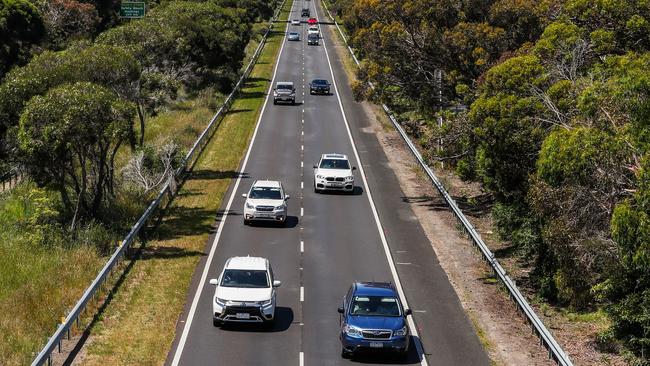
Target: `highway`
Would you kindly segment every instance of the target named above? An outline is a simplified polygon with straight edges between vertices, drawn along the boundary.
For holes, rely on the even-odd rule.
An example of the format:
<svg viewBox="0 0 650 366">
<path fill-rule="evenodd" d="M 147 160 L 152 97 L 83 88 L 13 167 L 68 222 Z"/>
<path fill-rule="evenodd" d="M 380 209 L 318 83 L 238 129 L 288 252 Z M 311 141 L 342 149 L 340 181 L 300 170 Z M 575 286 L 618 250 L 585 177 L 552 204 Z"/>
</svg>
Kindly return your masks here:
<svg viewBox="0 0 650 366">
<path fill-rule="evenodd" d="M 266 100 L 248 152 L 240 166 L 240 176 L 233 179 L 217 217 L 218 228 L 206 242 L 205 255 L 195 270 L 185 309 L 178 322 L 176 336 L 165 363 L 173 365 L 338 365 L 360 363 L 376 364 L 489 365 L 489 360 L 417 219 L 408 205 L 375 135 L 365 132 L 370 123 L 361 105 L 354 102 L 348 80 L 330 41 L 334 34 L 335 26 L 321 25 L 323 39 L 319 46 L 307 46 L 307 26 L 304 22 L 299 26 L 287 25 L 287 30 L 301 32 L 300 42 L 284 41 L 273 81 L 293 81 L 296 85 L 296 105 L 273 105 L 272 95 Z M 340 355 L 338 306 L 352 281 L 394 281 L 413 313 L 410 321 L 413 340 L 408 360 L 383 356 L 345 360 Z M 242 255 L 260 256 L 270 259 L 276 279 L 283 281 L 277 296 L 276 322 L 272 330 L 253 325 L 213 327 L 211 314 L 214 289 L 207 281 L 217 278 L 227 258 Z M 282 181 L 288 195 L 289 216 L 286 228 L 264 225 L 244 226 L 242 221 L 243 197 L 254 180 L 266 178 Z M 355 173 L 356 188 L 353 195 L 314 193 L 312 166 L 318 162 L 321 153 L 345 153 L 358 169 Z M 297 0 L 293 3 L 289 19 L 300 19 L 300 9 L 306 5 L 320 21 L 325 21 L 325 15 L 318 1 Z M 308 84 L 314 78 L 333 80 L 332 95 L 310 95 Z"/>
</svg>

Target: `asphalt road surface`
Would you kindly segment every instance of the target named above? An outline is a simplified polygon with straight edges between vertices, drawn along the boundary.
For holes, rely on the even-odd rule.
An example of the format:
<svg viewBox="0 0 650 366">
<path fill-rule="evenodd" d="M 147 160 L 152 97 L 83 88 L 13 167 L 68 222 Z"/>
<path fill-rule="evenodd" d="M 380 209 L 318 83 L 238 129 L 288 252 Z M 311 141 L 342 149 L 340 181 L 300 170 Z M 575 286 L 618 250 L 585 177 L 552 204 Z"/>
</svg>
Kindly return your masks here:
<svg viewBox="0 0 650 366">
<path fill-rule="evenodd" d="M 336 365 L 357 363 L 374 364 L 487 365 L 489 360 L 460 304 L 421 227 L 410 208 L 375 136 L 363 130 L 370 124 L 361 106 L 354 102 L 347 78 L 329 39 L 336 36 L 334 25 L 321 24 L 322 38 L 319 46 L 307 46 L 307 26 L 304 22 L 299 26 L 287 25 L 287 30 L 301 32 L 300 42 L 284 41 L 273 81 L 293 81 L 296 85 L 296 105 L 274 105 L 271 97 L 267 99 L 249 150 L 218 214 L 218 228 L 206 245 L 206 254 L 195 270 L 185 309 L 178 322 L 175 339 L 166 364 L 179 365 Z M 352 281 L 394 281 L 413 313 L 409 321 L 413 337 L 408 360 L 403 360 L 385 355 L 343 359 L 340 354 L 338 306 Z M 215 327 L 212 323 L 211 304 L 214 288 L 207 281 L 218 276 L 227 258 L 242 255 L 260 256 L 270 259 L 276 279 L 283 281 L 277 296 L 276 322 L 272 330 L 253 325 Z M 289 216 L 286 228 L 264 225 L 244 226 L 242 215 L 244 200 L 240 194 L 246 193 L 254 180 L 267 178 L 282 181 L 288 195 Z M 345 153 L 356 167 L 354 194 L 315 194 L 313 187 L 313 165 L 317 163 L 321 153 Z M 300 19 L 300 9 L 306 5 L 319 20 L 327 20 L 318 1 L 295 0 L 288 19 Z M 310 95 L 308 84 L 313 78 L 324 78 L 334 82 L 331 95 Z"/>
</svg>

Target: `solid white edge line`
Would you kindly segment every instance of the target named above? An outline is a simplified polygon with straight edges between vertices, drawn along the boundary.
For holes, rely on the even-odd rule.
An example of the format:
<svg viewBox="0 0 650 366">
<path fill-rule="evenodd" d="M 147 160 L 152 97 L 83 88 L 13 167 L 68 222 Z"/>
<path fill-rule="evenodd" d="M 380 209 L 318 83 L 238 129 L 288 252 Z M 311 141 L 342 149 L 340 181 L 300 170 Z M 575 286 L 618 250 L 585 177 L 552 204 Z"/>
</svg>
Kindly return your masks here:
<svg viewBox="0 0 650 366">
<path fill-rule="evenodd" d="M 225 223 L 233 201 L 242 178 L 240 174 L 236 181 L 228 201 L 225 212 L 223 214 L 223 218 L 219 225 L 218 230 L 211 245 L 210 252 L 205 264 L 197 291 L 193 299 L 192 304 L 185 323 L 181 337 L 175 351 L 174 357 L 171 364 L 173 366 L 178 366 L 196 310 L 201 295 L 203 290 L 210 267 L 212 261 Z M 249 157 L 253 147 L 258 130 L 262 120 L 267 103 L 270 98 L 273 85 L 275 79 L 285 43 L 286 32 L 288 31 L 289 23 L 288 21 L 285 31 L 285 35 L 282 38 L 282 44 L 276 61 L 272 79 L 267 92 L 267 96 L 264 101 L 260 114 L 243 163 L 241 168 L 241 172 L 245 171 Z M 291 7 L 292 10 L 296 0 L 293 0 Z"/>
<path fill-rule="evenodd" d="M 322 30 L 321 33 L 322 41 L 332 78 L 332 84 L 334 87 L 340 109 L 353 150 L 356 159 L 359 164 L 359 171 L 362 177 L 363 182 L 366 188 L 366 193 L 376 224 L 389 265 L 392 276 L 404 307 L 409 308 L 388 244 L 383 229 L 365 174 L 351 131 L 343 106 L 338 90 L 332 66 L 324 37 L 322 37 Z M 407 320 L 412 333 L 415 337 L 415 344 L 418 354 L 421 359 L 421 366 L 428 366 L 419 335 L 411 315 Z M 316 18 L 319 19 L 316 3 L 315 5 Z"/>
</svg>

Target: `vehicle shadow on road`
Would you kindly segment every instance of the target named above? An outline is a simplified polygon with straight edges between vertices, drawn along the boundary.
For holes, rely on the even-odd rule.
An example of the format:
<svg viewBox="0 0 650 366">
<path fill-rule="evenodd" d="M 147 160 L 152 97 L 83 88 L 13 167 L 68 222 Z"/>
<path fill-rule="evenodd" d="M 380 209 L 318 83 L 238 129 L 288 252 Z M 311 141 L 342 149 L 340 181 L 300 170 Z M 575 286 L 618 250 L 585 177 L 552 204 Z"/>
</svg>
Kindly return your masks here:
<svg viewBox="0 0 650 366">
<path fill-rule="evenodd" d="M 250 223 L 250 226 L 258 227 L 281 228 L 294 228 L 298 225 L 299 221 L 298 217 L 294 216 L 287 216 L 285 223 L 281 223 L 270 221 L 255 221 Z"/>
<path fill-rule="evenodd" d="M 348 192 L 335 190 L 326 190 L 320 191 L 320 194 L 333 195 L 346 195 L 359 196 L 363 194 L 364 190 L 361 186 L 355 186 L 352 192 Z"/>
<path fill-rule="evenodd" d="M 294 320 L 294 314 L 292 309 L 288 307 L 276 307 L 275 314 L 275 320 L 272 326 L 258 323 L 243 323 L 223 324 L 220 329 L 224 331 L 241 332 L 270 333 L 277 332 L 283 332 L 289 329 Z"/>
<path fill-rule="evenodd" d="M 405 357 L 396 353 L 384 352 L 375 353 L 363 352 L 356 354 L 351 360 L 352 362 L 364 364 L 419 364 L 424 356 L 419 355 L 415 346 L 415 342 L 418 342 L 418 337 L 411 336 L 411 343 L 408 353 Z"/>
</svg>

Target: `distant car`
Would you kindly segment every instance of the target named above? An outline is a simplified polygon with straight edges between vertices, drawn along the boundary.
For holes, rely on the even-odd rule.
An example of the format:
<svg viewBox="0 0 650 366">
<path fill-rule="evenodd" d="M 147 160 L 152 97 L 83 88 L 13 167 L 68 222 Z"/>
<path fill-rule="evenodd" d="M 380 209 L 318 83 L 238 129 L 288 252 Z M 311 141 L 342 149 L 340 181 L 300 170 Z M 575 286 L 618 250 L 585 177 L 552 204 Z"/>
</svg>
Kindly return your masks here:
<svg viewBox="0 0 650 366">
<path fill-rule="evenodd" d="M 279 102 L 290 102 L 291 104 L 295 104 L 295 90 L 293 82 L 287 82 L 281 81 L 276 83 L 276 87 L 273 89 L 274 103 L 275 105 Z"/>
<path fill-rule="evenodd" d="M 325 94 L 329 95 L 330 93 L 330 85 L 331 85 L 328 80 L 324 79 L 315 79 L 311 81 L 309 85 L 310 89 L 310 94 Z"/>
<path fill-rule="evenodd" d="M 291 20 L 291 25 L 293 26 L 297 26 L 301 24 L 301 21 L 298 19 L 295 19 Z"/>
<path fill-rule="evenodd" d="M 260 257 L 232 257 L 226 261 L 224 268 L 218 279 L 211 279 L 209 283 L 216 286 L 215 293 L 212 303 L 213 311 L 213 326 L 219 326 L 224 323 L 233 322 L 262 323 L 273 324 L 276 305 L 276 288 L 280 286 L 281 282 L 274 279 L 272 269 L 268 260 Z"/>
<path fill-rule="evenodd" d="M 287 200 L 291 197 L 285 194 L 282 184 L 278 181 L 264 180 L 256 180 L 252 185 L 248 193 L 241 195 L 246 198 L 244 205 L 244 224 L 248 224 L 253 221 L 259 220 L 276 222 L 285 224 L 287 216 Z"/>
<path fill-rule="evenodd" d="M 349 192 L 353 192 L 354 188 L 354 177 L 353 172 L 357 167 L 351 167 L 347 156 L 343 154 L 333 153 L 322 155 L 319 164 L 314 166 L 314 190 L 317 194 L 324 190 L 335 190 Z"/>
<path fill-rule="evenodd" d="M 301 16 L 304 17 L 310 17 L 310 9 L 308 8 L 302 8 L 301 12 Z"/>
<path fill-rule="evenodd" d="M 307 41 L 308 45 L 319 45 L 319 42 L 320 38 L 318 34 L 310 33 L 307 37 Z"/>
<path fill-rule="evenodd" d="M 289 32 L 288 37 L 287 37 L 289 41 L 298 41 L 300 40 L 300 36 L 298 32 Z"/>
<path fill-rule="evenodd" d="M 317 24 L 318 22 L 318 20 L 316 18 L 312 17 L 307 20 L 309 21 L 307 21 L 309 25 Z"/>
<path fill-rule="evenodd" d="M 359 351 L 370 351 L 385 350 L 394 351 L 406 358 L 410 341 L 410 333 L 406 317 L 411 314 L 411 309 L 403 309 L 398 293 L 392 284 L 381 282 L 357 282 L 352 284 L 343 300 L 343 306 L 337 309 L 340 314 L 340 326 L 341 354 L 343 358 L 349 358 Z"/>
<path fill-rule="evenodd" d="M 317 25 L 310 25 L 308 28 L 308 34 L 315 34 L 319 36 L 320 36 L 320 30 Z"/>
</svg>

